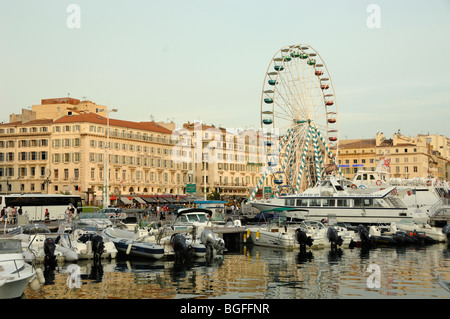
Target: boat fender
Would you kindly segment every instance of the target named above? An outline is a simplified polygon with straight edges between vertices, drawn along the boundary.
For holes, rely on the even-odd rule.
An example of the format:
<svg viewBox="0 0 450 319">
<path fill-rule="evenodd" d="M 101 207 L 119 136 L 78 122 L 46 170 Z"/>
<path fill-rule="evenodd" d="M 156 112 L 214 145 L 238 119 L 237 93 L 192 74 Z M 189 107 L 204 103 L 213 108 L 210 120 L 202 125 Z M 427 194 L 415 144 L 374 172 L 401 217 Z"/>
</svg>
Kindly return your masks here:
<svg viewBox="0 0 450 319">
<path fill-rule="evenodd" d="M 260 233 L 258 230 L 256 233 L 256 240 L 259 240 L 260 234 Z"/>
<path fill-rule="evenodd" d="M 41 285 L 45 283 L 45 278 L 43 274 L 43 270 L 41 268 L 37 268 L 36 270 L 36 274 L 40 284 L 41 284 Z"/>
<path fill-rule="evenodd" d="M 39 290 L 41 286 L 41 284 L 38 278 L 36 276 L 34 279 L 30 281 L 30 285 L 29 283 L 31 289 L 35 291 Z"/>
<path fill-rule="evenodd" d="M 132 247 L 132 243 L 130 243 L 127 248 L 126 253 L 127 255 L 130 254 Z"/>
</svg>

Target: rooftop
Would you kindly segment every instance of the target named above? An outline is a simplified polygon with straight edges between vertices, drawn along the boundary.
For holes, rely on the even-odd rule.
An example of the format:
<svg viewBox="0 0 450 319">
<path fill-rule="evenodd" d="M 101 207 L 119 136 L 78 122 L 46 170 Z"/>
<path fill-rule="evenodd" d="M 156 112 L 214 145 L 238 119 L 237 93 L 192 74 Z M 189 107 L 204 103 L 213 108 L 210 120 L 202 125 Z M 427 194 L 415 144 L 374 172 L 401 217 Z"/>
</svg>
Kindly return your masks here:
<svg viewBox="0 0 450 319">
<path fill-rule="evenodd" d="M 170 134 L 172 133 L 172 131 L 154 122 L 137 122 L 121 120 L 113 119 L 109 118 L 109 125 L 112 126 L 129 128 L 148 131 Z M 107 125 L 107 118 L 95 113 L 83 113 L 78 115 L 71 115 L 65 116 L 55 121 L 54 124 L 73 123 L 85 122 L 92 123 Z"/>
</svg>

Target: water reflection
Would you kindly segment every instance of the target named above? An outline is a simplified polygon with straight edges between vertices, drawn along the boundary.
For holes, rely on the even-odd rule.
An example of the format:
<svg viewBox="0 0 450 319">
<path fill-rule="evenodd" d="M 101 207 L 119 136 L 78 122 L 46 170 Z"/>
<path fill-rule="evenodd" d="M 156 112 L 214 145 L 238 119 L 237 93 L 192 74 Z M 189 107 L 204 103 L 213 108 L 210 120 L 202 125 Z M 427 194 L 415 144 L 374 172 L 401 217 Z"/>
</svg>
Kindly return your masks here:
<svg viewBox="0 0 450 319">
<path fill-rule="evenodd" d="M 46 284 L 37 291 L 26 288 L 25 297 L 30 299 L 61 298 L 81 299 L 86 298 L 123 298 L 127 299 L 148 298 L 279 298 L 290 299 L 313 298 L 390 298 L 394 297 L 423 298 L 448 298 L 450 294 L 445 288 L 445 282 L 450 282 L 450 251 L 446 245 L 433 245 L 424 247 L 393 247 L 370 249 L 331 249 L 312 250 L 301 253 L 297 250 L 290 251 L 253 246 L 242 246 L 236 252 L 208 261 L 202 259 L 183 264 L 176 264 L 172 261 L 151 261 L 119 259 L 110 261 L 104 260 L 99 264 L 95 264 L 91 261 L 80 261 L 75 265 L 79 267 L 81 282 L 80 288 L 69 288 L 67 284 L 70 276 L 70 264 L 45 265 Z M 380 270 L 380 279 L 379 288 L 368 287 L 369 265 L 377 265 Z"/>
</svg>

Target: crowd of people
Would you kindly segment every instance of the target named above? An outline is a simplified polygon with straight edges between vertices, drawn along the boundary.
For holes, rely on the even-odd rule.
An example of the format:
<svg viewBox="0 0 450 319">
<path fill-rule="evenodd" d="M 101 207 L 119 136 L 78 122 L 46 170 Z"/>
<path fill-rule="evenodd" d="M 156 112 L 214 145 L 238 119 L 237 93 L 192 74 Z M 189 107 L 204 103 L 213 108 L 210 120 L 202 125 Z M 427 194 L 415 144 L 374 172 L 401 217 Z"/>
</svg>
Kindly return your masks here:
<svg viewBox="0 0 450 319">
<path fill-rule="evenodd" d="M 7 207 L 3 207 L 1 211 L 1 220 L 2 224 L 16 224 L 18 214 L 19 215 L 23 215 L 23 210 L 21 205 L 17 210 L 14 206 L 9 206 Z"/>
</svg>

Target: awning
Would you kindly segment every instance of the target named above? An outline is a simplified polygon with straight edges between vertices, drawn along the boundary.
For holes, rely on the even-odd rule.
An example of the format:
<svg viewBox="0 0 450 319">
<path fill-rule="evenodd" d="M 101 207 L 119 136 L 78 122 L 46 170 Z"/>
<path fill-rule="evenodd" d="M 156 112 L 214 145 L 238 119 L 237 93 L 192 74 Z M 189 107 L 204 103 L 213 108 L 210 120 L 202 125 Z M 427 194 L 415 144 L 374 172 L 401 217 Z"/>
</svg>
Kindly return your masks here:
<svg viewBox="0 0 450 319">
<path fill-rule="evenodd" d="M 156 200 L 154 198 L 150 197 L 142 197 L 144 198 L 140 198 L 143 199 L 145 202 L 150 203 L 156 203 Z"/>
<path fill-rule="evenodd" d="M 142 204 L 146 204 L 146 202 L 142 199 L 139 197 L 134 197 L 133 199 L 137 201 L 137 202 Z"/>
<path fill-rule="evenodd" d="M 125 204 L 131 204 L 129 205 L 133 204 L 131 200 L 126 197 L 121 197 L 120 200 Z"/>
<path fill-rule="evenodd" d="M 110 198 L 111 201 L 115 200 L 118 198 L 116 196 L 112 195 Z"/>
</svg>

